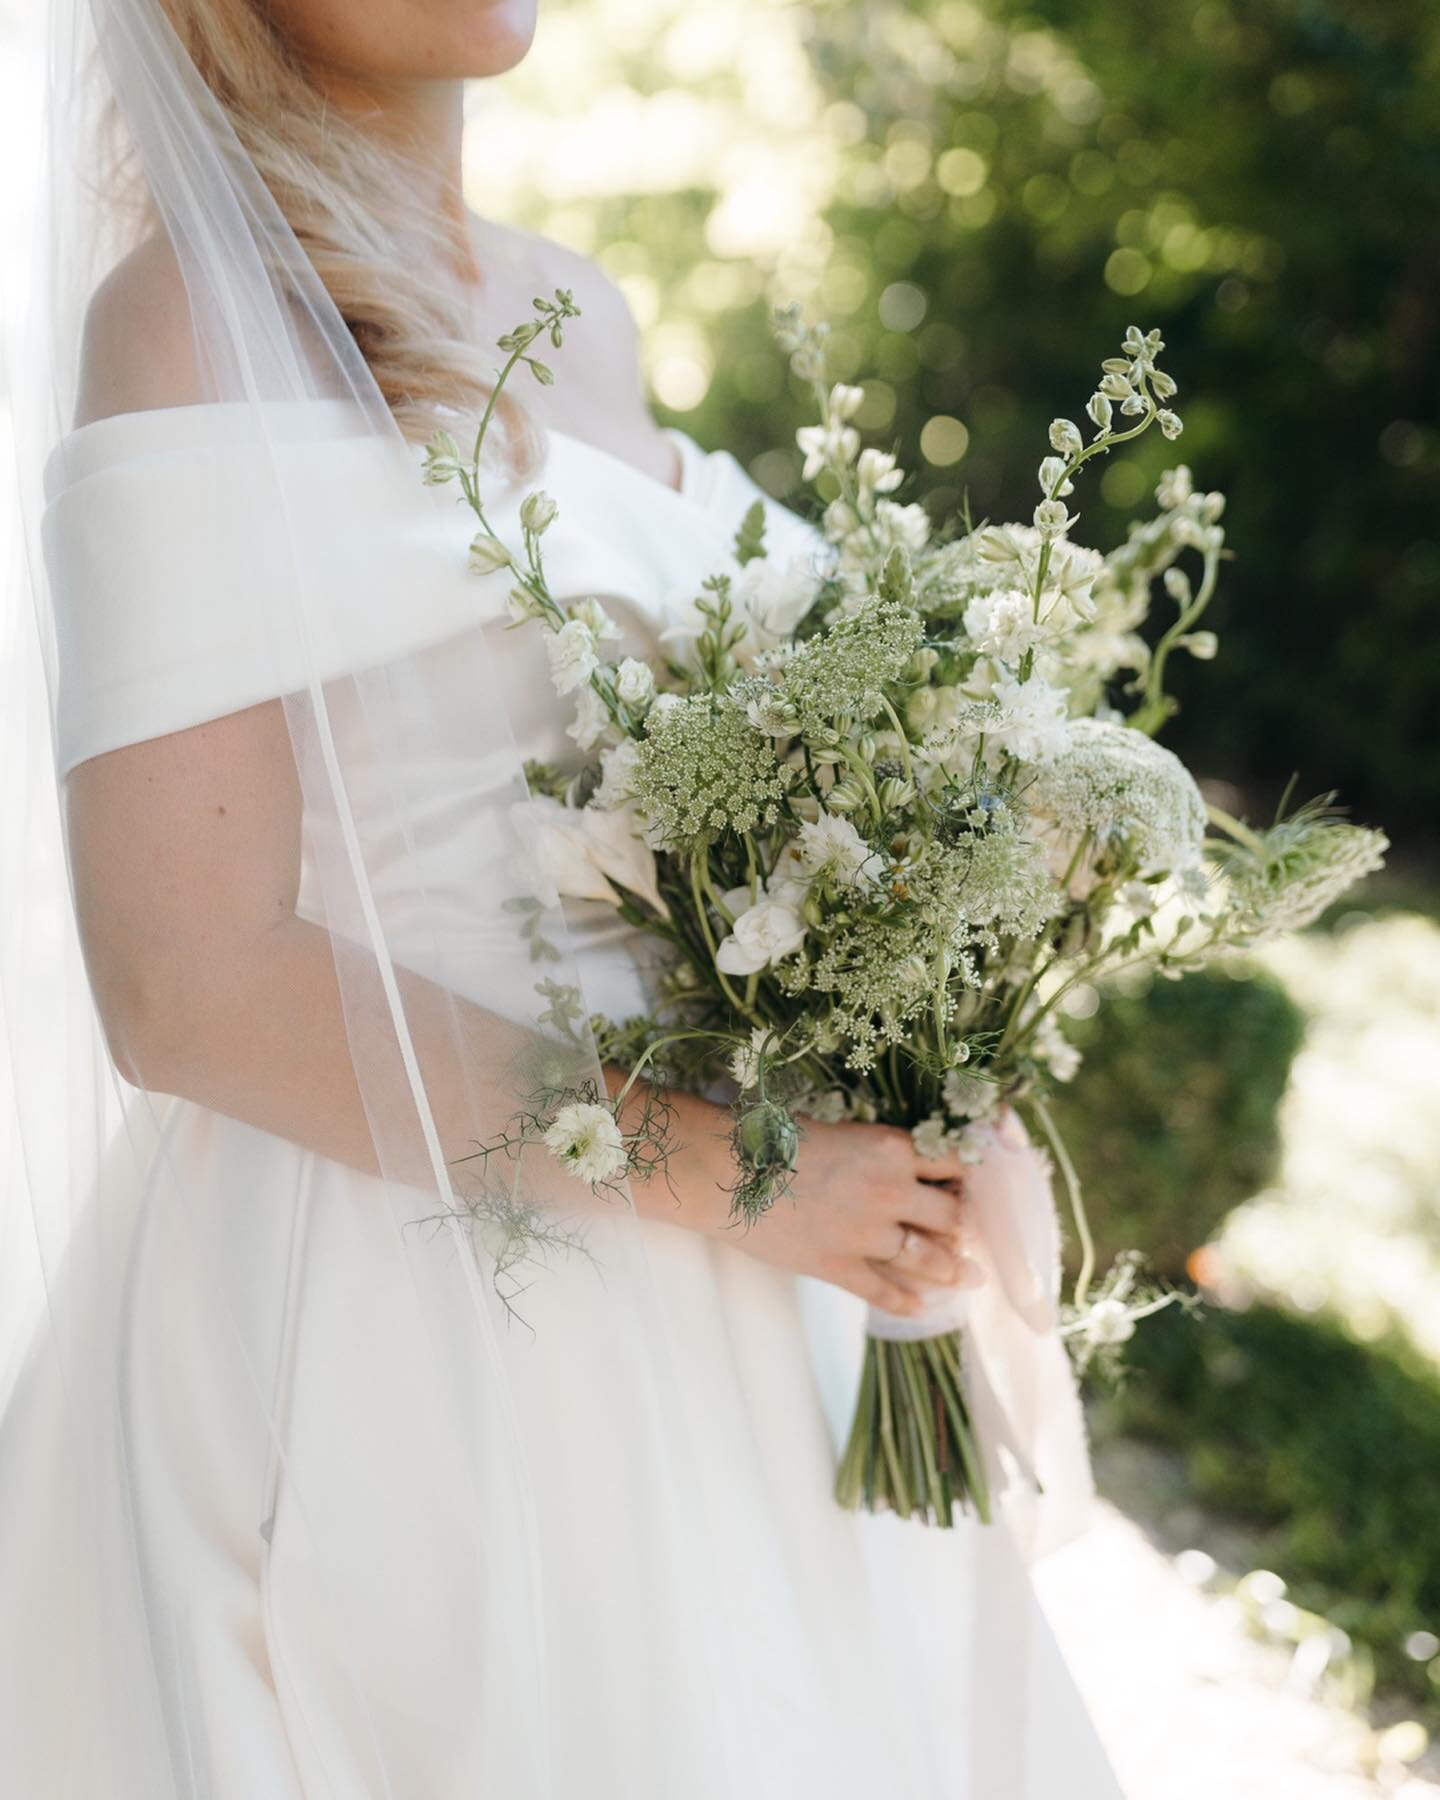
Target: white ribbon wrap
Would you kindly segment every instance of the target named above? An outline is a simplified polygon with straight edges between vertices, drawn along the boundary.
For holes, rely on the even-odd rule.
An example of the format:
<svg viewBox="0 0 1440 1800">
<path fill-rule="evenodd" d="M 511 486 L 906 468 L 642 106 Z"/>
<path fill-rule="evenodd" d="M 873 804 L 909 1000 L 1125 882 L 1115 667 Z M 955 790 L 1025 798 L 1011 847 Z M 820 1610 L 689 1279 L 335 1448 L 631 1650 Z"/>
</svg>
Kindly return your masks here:
<svg viewBox="0 0 1440 1800">
<path fill-rule="evenodd" d="M 941 1291 L 923 1314 L 906 1319 L 871 1308 L 866 1326 L 871 1337 L 912 1342 L 956 1330 L 962 1333 L 965 1395 L 985 1460 L 991 1492 L 1025 1562 L 1031 1562 L 1073 1538 L 1088 1525 L 1094 1493 L 1083 1414 L 1071 1361 L 1058 1330 L 1061 1275 L 1060 1236 L 1048 1157 L 1031 1140 L 1019 1114 L 1005 1104 L 990 1123 L 986 1154 L 963 1175 L 965 1253 L 985 1274 L 981 1285 Z"/>
</svg>

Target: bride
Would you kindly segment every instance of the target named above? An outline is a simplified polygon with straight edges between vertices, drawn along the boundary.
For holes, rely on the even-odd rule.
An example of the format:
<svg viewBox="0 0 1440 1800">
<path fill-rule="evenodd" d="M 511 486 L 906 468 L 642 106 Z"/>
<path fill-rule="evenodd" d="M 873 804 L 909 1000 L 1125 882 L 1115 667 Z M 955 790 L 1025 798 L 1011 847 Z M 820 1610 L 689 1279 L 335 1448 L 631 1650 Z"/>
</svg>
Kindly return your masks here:
<svg viewBox="0 0 1440 1800">
<path fill-rule="evenodd" d="M 518 547 L 524 494 L 541 485 L 558 507 L 546 572 L 560 598 L 602 597 L 640 655 L 718 567 L 758 490 L 735 460 L 651 419 L 625 301 L 593 262 L 472 213 L 461 198 L 462 85 L 517 63 L 535 23 L 526 0 L 55 0 L 46 235 L 25 362 L 36 613 L 22 668 L 49 699 L 9 711 L 5 995 L 20 1148 L 9 1227 L 35 1244 L 45 1301 L 0 1422 L 0 1759 L 7 1792 L 30 1799 L 757 1800 L 1114 1800 L 1116 1783 L 1030 1590 L 1021 1538 L 963 1517 L 951 1532 L 840 1511 L 829 1493 L 868 1303 L 904 1320 L 975 1279 L 966 1189 L 996 1173 L 918 1156 L 904 1132 L 851 1122 L 808 1126 L 793 1196 L 745 1232 L 729 1222 L 727 1113 L 699 1097 L 674 1097 L 669 1167 L 608 1200 L 506 1149 L 535 1085 L 604 1093 L 586 1015 L 639 1012 L 656 977 L 640 938 L 603 899 L 556 904 L 527 799 L 524 764 L 574 759 L 536 634 L 507 631 L 505 570 L 467 570 L 463 512 L 421 481 L 421 447 L 438 426 L 469 431 L 491 397 L 495 343 L 558 289 L 580 308 L 529 387 L 496 407 L 504 453 L 482 472 L 489 518 Z M 800 517 L 765 499 L 772 544 L 805 555 L 818 539 Z"/>
</svg>

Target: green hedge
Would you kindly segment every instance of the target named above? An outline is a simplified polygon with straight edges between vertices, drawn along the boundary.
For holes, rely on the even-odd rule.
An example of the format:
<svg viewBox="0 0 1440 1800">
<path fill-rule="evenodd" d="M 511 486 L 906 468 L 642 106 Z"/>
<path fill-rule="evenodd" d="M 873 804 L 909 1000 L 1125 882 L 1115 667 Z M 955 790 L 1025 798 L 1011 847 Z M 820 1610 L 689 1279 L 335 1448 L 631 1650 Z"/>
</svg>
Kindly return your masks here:
<svg viewBox="0 0 1440 1800">
<path fill-rule="evenodd" d="M 1280 984 L 1261 972 L 1211 969 L 1176 981 L 1156 980 L 1141 992 L 1110 994 L 1090 1018 L 1064 1021 L 1066 1033 L 1086 1058 L 1073 1084 L 1062 1089 L 1051 1107 L 1080 1173 L 1103 1264 L 1128 1246 L 1143 1250 L 1156 1272 L 1176 1280 L 1184 1278 L 1187 1255 L 1213 1236 L 1225 1215 L 1264 1186 L 1273 1174 L 1279 1149 L 1277 1111 L 1304 1027 L 1301 1013 Z"/>
<path fill-rule="evenodd" d="M 1440 1698 L 1424 1667 L 1404 1655 L 1403 1641 L 1411 1632 L 1440 1630 L 1440 1534 L 1435 1527 L 1440 1481 L 1440 1382 L 1433 1368 L 1402 1343 L 1359 1345 L 1332 1322 L 1259 1306 L 1241 1313 L 1207 1309 L 1196 1319 L 1171 1310 L 1148 1321 L 1131 1346 L 1130 1377 L 1104 1409 L 1113 1425 L 1179 1452 L 1195 1499 L 1263 1531 L 1262 1563 L 1286 1579 L 1293 1601 L 1325 1615 L 1373 1652 L 1379 1682 L 1405 1692 L 1435 1717 Z"/>
</svg>

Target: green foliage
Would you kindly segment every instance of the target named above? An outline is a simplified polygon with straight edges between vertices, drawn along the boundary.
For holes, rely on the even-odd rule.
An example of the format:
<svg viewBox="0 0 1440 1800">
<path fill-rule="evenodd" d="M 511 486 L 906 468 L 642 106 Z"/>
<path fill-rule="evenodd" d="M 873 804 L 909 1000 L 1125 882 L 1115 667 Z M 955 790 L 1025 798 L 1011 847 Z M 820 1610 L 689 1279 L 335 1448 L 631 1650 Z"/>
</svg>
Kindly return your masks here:
<svg viewBox="0 0 1440 1800">
<path fill-rule="evenodd" d="M 1157 1274 L 1183 1280 L 1187 1256 L 1212 1236 L 1226 1215 L 1272 1178 L 1278 1154 L 1277 1110 L 1303 1030 L 1303 1016 L 1278 982 L 1263 973 L 1213 969 L 1175 981 L 1155 980 L 1137 992 L 1110 993 L 1091 1018 L 1065 1021 L 1065 1033 L 1084 1053 L 1085 1061 L 1072 1086 L 1060 1089 L 1052 1107 L 1085 1187 L 1102 1267 L 1127 1246 L 1143 1251 Z"/>
<path fill-rule="evenodd" d="M 1230 495 L 1227 525 L 1236 554 L 1213 610 L 1225 680 L 1194 687 L 1203 670 L 1178 671 L 1180 714 L 1167 741 L 1205 772 L 1273 790 L 1298 769 L 1300 792 L 1337 785 L 1358 815 L 1426 830 L 1440 814 L 1440 761 L 1430 749 L 1440 705 L 1440 638 L 1429 628 L 1440 578 L 1434 499 L 1440 470 L 1439 234 L 1418 224 L 1440 216 L 1440 13 L 1425 0 L 1270 0 L 1244 8 L 1210 0 L 1063 0 L 816 7 L 809 45 L 846 146 L 826 221 L 834 236 L 816 303 L 838 324 L 836 368 L 876 372 L 860 422 L 882 443 L 925 444 L 935 458 L 916 496 L 942 511 L 967 493 L 976 517 L 1024 516 L 1034 449 L 1051 414 L 1076 407 L 1089 348 L 1140 315 L 1163 328 L 1188 427 L 1179 447 L 1150 441 L 1108 463 L 1100 497 L 1086 496 L 1088 542 L 1120 537 L 1123 513 L 1178 451 L 1202 483 Z M 773 446 L 782 373 L 754 307 L 706 323 L 722 339 L 711 393 L 685 425 L 743 455 Z M 759 473 L 785 485 L 772 450 Z"/>
<path fill-rule="evenodd" d="M 1263 1531 L 1262 1561 L 1285 1579 L 1295 1602 L 1322 1613 L 1374 1652 L 1378 1679 L 1434 1707 L 1437 1695 L 1422 1666 L 1405 1656 L 1402 1642 L 1412 1631 L 1433 1630 L 1440 1615 L 1440 1539 L 1434 1529 L 1435 1497 L 1440 1488 L 1440 1381 L 1432 1367 L 1400 1343 L 1361 1345 L 1332 1323 L 1259 1306 L 1239 1313 L 1207 1309 L 1198 1321 L 1169 1311 L 1149 1321 L 1130 1347 L 1131 1378 L 1112 1403 L 1116 1423 L 1128 1431 L 1169 1445 L 1180 1453 L 1195 1499 Z"/>
</svg>

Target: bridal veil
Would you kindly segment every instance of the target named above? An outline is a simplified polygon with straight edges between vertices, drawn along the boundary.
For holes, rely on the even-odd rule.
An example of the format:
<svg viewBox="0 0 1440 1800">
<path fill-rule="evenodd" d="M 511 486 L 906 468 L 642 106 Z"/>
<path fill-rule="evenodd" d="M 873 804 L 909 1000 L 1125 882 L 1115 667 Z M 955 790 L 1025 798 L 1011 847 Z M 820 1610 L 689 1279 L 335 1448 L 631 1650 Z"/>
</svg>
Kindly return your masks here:
<svg viewBox="0 0 1440 1800">
<path fill-rule="evenodd" d="M 563 1792 L 550 1762 L 565 1737 L 606 1746 L 616 1766 L 597 1768 L 593 1793 L 656 1794 L 665 1768 L 707 1769 L 706 1795 L 758 1793 L 728 1671 L 758 1648 L 729 1636 L 721 1559 L 708 1539 L 687 1418 L 668 1352 L 644 1231 L 623 1192 L 597 1199 L 548 1160 L 502 1148 L 539 1095 L 603 1091 L 564 917 L 515 829 L 526 781 L 493 651 L 506 622 L 504 570 L 472 574 L 451 491 L 425 487 L 417 445 L 406 440 L 342 317 L 157 0 L 53 0 L 42 202 L 28 333 L 15 377 L 31 606 L 10 609 L 0 650 L 0 1253 L 38 1271 L 27 1304 L 5 1324 L 0 1532 L 49 1530 L 44 1583 L 0 1550 L 0 1710 L 26 1714 L 29 1793 L 65 1800 L 179 1800 L 233 1789 L 200 1775 L 196 1746 L 218 1729 L 175 1564 L 139 1520 L 137 1474 L 152 1421 L 133 1410 L 202 1376 L 229 1419 L 221 1446 L 195 1448 L 254 1522 L 257 1580 L 303 1610 L 359 1725 L 338 1745 L 303 1716 L 313 1792 L 409 1796 L 391 1767 L 396 1693 L 379 1687 L 365 1646 L 389 1633 L 418 1648 L 417 1695 L 425 1686 L 419 1606 L 474 1616 L 475 1720 L 491 1793 L 527 1797 Z M 331 946 L 374 1173 L 355 1175 L 380 1288 L 355 1293 L 350 1333 L 316 1343 L 306 1299 L 327 1254 L 309 1183 L 254 1195 L 255 1226 L 280 1248 L 262 1292 L 248 1292 L 173 1152 L 181 1103 L 150 1089 L 141 1055 L 122 1077 L 86 978 L 64 778 L 87 757 L 268 703 L 280 703 L 304 834 L 298 909 Z M 76 422 L 87 313 L 147 230 L 172 268 L 197 381 L 180 397 Z M 365 1355 L 367 1307 L 405 1308 L 406 1364 L 366 1370 L 364 1415 L 371 1464 L 335 1472 L 293 1456 L 296 1359 Z M 623 1450 L 649 1510 L 626 1517 L 598 1490 L 571 1542 L 544 1526 L 554 1483 L 585 1483 L 593 1426 L 547 1347 L 557 1308 L 624 1387 Z M 144 1240 L 164 1239 L 178 1292 L 137 1298 L 165 1311 L 163 1362 L 141 1385 L 116 1359 Z M 417 1589 L 407 1548 L 432 1507 L 470 1522 L 440 1590 Z M 413 772 L 460 756 L 485 778 L 476 782 L 457 870 L 455 835 Z M 435 1082 L 466 1095 L 467 1132 L 491 1153 L 448 1161 L 431 1111 Z M 518 543 L 521 488 L 512 470 L 488 471 L 486 493 L 500 533 Z M 7 1493 L 6 1470 L 43 1462 L 54 1512 Z M 646 1644 L 685 1643 L 687 1663 L 649 1693 Z M 474 695 L 457 744 L 455 712 L 432 704 L 442 646 L 445 677 Z M 1029 1598 L 990 1571 L 994 1620 Z M 1023 1694 L 1013 1684 L 1002 1763 L 1023 1736 Z M 562 1640 L 546 1596 L 586 1595 Z M 375 1468 L 407 1504 L 390 1519 L 374 1504 Z M 234 1793 L 281 1792 L 257 1770 L 234 1775 Z M 648 1714 L 647 1730 L 611 1731 L 604 1721 Z M 235 1258 L 246 1255 L 247 1212 L 236 1209 Z"/>
</svg>

